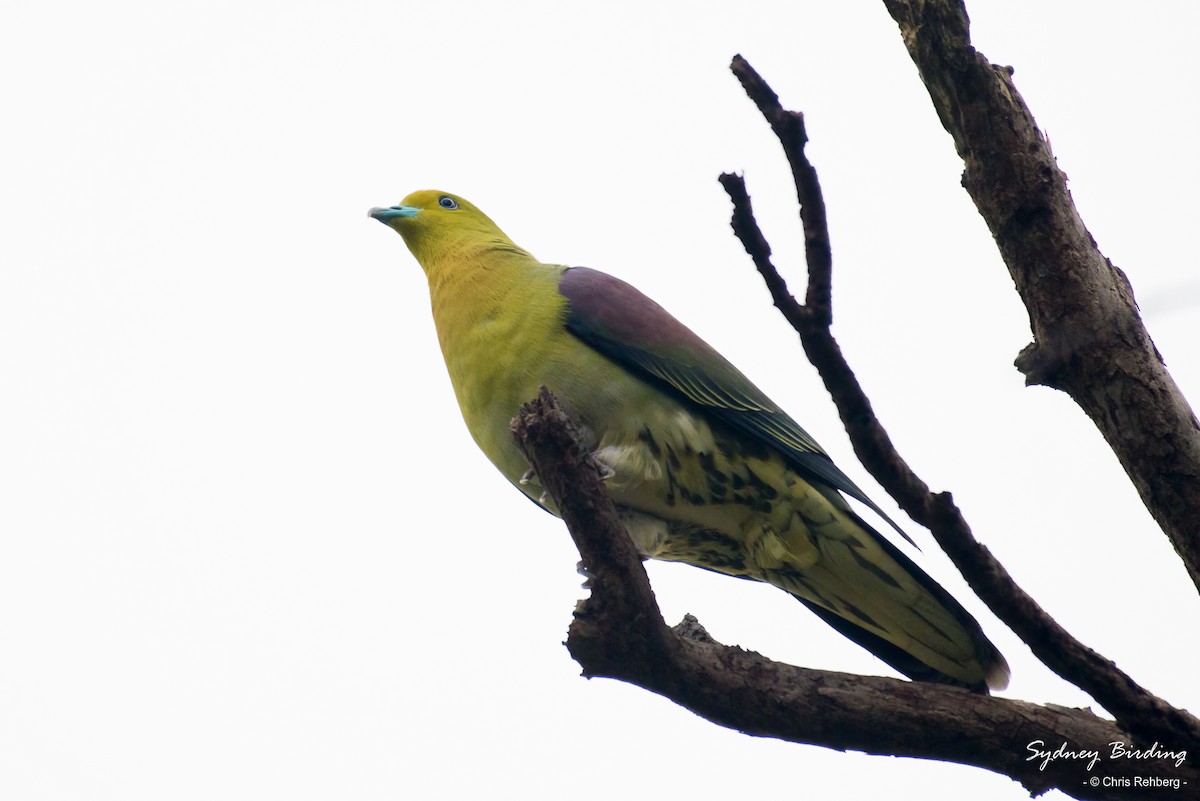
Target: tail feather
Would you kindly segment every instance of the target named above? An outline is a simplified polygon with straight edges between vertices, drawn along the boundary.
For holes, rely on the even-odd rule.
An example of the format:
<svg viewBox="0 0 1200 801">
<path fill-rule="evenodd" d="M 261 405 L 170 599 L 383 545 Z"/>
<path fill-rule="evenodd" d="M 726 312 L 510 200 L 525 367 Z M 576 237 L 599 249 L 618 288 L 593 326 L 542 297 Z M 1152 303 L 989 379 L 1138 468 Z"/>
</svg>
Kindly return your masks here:
<svg viewBox="0 0 1200 801">
<path fill-rule="evenodd" d="M 963 681 L 936 670 L 887 640 L 799 595 L 792 595 L 822 620 L 841 634 L 856 643 L 893 668 L 913 680 L 960 686 L 978 692 L 987 692 L 988 686 L 984 683 Z"/>
<path fill-rule="evenodd" d="M 807 569 L 778 571 L 770 581 L 796 597 L 829 625 L 911 679 L 963 686 L 980 692 L 1007 687 L 1009 672 L 1007 663 L 972 616 L 956 600 L 904 554 L 847 508 L 836 536 L 826 526 L 815 539 L 822 555 L 817 564 Z"/>
</svg>

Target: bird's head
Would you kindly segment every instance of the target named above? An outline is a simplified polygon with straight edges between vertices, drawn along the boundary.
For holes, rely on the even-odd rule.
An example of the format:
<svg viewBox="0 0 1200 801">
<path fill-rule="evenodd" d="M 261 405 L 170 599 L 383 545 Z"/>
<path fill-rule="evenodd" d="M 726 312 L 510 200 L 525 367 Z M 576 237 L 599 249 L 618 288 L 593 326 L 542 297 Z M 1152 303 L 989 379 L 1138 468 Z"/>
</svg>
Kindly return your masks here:
<svg viewBox="0 0 1200 801">
<path fill-rule="evenodd" d="M 466 256 L 481 251 L 500 250 L 525 252 L 516 246 L 490 218 L 468 201 L 450 193 L 434 190 L 420 190 L 407 196 L 400 204 L 388 207 L 376 207 L 369 210 L 369 216 L 390 227 L 401 235 L 412 253 L 427 272 L 441 258 Z"/>
</svg>

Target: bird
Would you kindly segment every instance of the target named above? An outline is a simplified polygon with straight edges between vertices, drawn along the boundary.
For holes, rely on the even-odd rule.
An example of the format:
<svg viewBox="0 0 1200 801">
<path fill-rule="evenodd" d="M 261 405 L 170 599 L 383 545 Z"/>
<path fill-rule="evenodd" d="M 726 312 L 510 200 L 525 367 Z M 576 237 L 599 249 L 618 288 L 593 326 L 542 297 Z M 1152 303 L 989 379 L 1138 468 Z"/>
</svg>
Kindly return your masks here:
<svg viewBox="0 0 1200 801">
<path fill-rule="evenodd" d="M 368 215 L 398 232 L 427 278 L 437 338 L 464 421 L 479 448 L 513 485 L 548 512 L 558 513 L 509 433 L 510 419 L 545 386 L 574 419 L 630 537 L 642 557 L 685 563 L 730 576 L 764 582 L 792 595 L 834 629 L 910 679 L 959 686 L 982 694 L 1008 686 L 1009 666 L 977 622 L 956 599 L 852 509 L 845 496 L 857 499 L 901 531 L 839 468 L 811 436 L 724 357 L 662 307 L 623 280 L 588 267 L 545 264 L 510 239 L 486 214 L 461 196 L 437 190 L 419 190 L 393 206 L 370 208 Z"/>
</svg>

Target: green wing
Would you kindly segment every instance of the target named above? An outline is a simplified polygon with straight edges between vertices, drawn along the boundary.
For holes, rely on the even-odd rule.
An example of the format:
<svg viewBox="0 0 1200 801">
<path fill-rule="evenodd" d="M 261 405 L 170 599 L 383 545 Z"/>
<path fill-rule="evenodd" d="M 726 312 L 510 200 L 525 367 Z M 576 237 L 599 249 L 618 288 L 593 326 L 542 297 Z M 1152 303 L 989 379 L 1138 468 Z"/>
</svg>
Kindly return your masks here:
<svg viewBox="0 0 1200 801">
<path fill-rule="evenodd" d="M 867 505 L 909 541 L 913 541 L 834 464 L 819 444 L 724 357 L 655 302 L 630 285 L 610 275 L 582 267 L 564 269 L 558 288 L 567 302 L 566 328 L 584 343 L 675 396 L 685 400 L 726 425 L 783 454 L 802 477 L 815 485 L 841 491 Z"/>
</svg>

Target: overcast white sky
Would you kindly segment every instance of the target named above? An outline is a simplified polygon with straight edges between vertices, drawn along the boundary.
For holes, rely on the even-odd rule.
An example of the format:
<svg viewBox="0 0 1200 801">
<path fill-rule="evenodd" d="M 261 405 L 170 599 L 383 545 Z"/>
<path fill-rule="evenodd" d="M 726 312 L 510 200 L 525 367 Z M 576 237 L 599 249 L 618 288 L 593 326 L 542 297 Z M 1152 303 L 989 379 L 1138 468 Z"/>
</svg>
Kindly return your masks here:
<svg viewBox="0 0 1200 801">
<path fill-rule="evenodd" d="M 778 145 L 726 66 L 741 51 L 792 107 L 804 110 L 830 213 L 835 259 L 836 333 L 894 439 L 928 482 L 953 491 L 979 536 L 1062 624 L 1175 704 L 1199 708 L 1192 636 L 1200 607 L 1185 574 L 1093 427 L 1064 394 L 1024 386 L 1011 361 L 1030 336 L 1025 315 L 983 224 L 959 186 L 960 165 L 881 2 L 791 3 L 81 2 L 7 4 L 0 30 L 2 175 L 0 261 L 0 797 L 7 799 L 654 798 L 1023 798 L 1012 781 L 970 768 L 840 753 L 741 736 L 626 684 L 583 680 L 561 644 L 580 588 L 575 553 L 561 524 L 519 497 L 474 448 L 459 417 L 434 338 L 423 276 L 397 237 L 364 214 L 422 187 L 466 195 L 540 259 L 592 266 L 631 280 L 698 331 L 785 406 L 888 511 L 895 509 L 855 462 L 827 397 L 728 227 L 729 206 L 715 176 L 742 170 L 780 264 L 802 281 L 794 197 Z M 1198 5 L 1185 1 L 1141 4 L 972 0 L 975 45 L 1006 65 L 1050 138 L 1092 234 L 1132 281 L 1157 344 L 1185 392 L 1200 400 L 1200 279 L 1195 258 Z M 891 674 L 780 592 L 676 566 L 651 566 L 651 577 L 668 620 L 692 611 L 718 639 L 809 667 Z M 921 563 L 976 613 L 1014 667 L 1009 697 L 1082 706 L 1090 700 L 1052 676 L 972 596 L 925 532 L 895 513 L 925 549 Z"/>
</svg>

